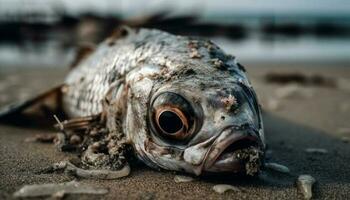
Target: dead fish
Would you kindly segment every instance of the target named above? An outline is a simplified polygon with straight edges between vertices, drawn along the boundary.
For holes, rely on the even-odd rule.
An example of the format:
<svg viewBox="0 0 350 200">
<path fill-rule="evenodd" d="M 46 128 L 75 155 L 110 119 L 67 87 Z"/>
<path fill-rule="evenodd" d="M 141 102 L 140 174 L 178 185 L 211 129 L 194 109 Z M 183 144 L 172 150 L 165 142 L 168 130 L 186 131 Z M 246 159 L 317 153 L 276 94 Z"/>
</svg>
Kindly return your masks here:
<svg viewBox="0 0 350 200">
<path fill-rule="evenodd" d="M 88 51 L 78 51 L 87 55 L 79 55 L 63 84 L 28 101 L 13 105 L 1 111 L 1 119 L 13 117 L 35 104 L 39 104 L 55 97 L 56 101 L 55 108 L 65 113 L 67 120 L 57 119 L 60 132 L 57 144 L 62 151 L 78 151 L 81 155 L 82 168 L 117 170 L 126 165 L 132 154 L 152 168 L 189 172 L 198 175 L 209 172 L 214 173 L 227 172 L 254 175 L 259 172 L 264 159 L 265 141 L 261 111 L 257 98 L 244 70 L 234 57 L 223 52 L 218 46 L 207 40 L 173 35 L 159 30 L 123 28 L 123 34 L 118 37 L 109 38 L 95 48 L 88 47 Z M 192 56 L 195 50 L 197 56 Z"/>
</svg>

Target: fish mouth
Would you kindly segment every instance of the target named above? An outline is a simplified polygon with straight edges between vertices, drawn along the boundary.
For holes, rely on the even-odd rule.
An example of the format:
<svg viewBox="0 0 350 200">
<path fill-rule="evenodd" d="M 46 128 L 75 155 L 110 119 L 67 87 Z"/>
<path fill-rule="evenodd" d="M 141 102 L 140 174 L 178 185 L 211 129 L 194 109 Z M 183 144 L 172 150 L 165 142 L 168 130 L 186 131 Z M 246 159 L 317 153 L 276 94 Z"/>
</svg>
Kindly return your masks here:
<svg viewBox="0 0 350 200">
<path fill-rule="evenodd" d="M 208 172 L 234 172 L 232 173 L 244 172 L 250 175 L 253 175 L 260 171 L 260 167 L 263 155 L 262 147 L 262 143 L 258 135 L 257 131 L 251 128 L 241 129 L 236 128 L 238 127 L 229 127 L 224 130 L 214 142 L 207 155 L 204 162 L 204 170 Z"/>
</svg>

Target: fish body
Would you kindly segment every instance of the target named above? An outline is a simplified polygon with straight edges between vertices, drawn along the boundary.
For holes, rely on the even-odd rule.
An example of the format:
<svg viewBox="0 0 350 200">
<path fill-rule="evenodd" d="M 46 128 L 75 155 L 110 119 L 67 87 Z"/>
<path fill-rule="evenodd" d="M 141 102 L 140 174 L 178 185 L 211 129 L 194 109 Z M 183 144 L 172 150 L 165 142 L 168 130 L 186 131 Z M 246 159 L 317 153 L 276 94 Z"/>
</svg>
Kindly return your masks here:
<svg viewBox="0 0 350 200">
<path fill-rule="evenodd" d="M 149 29 L 126 30 L 121 37 L 107 39 L 98 46 L 95 51 L 78 63 L 67 76 L 62 92 L 64 110 L 70 118 L 75 118 L 101 115 L 106 120 L 98 127 L 108 133 L 103 137 L 97 137 L 83 140 L 90 141 L 87 148 L 83 148 L 83 154 L 88 155 L 85 161 L 96 166 L 100 157 L 107 158 L 109 164 L 114 162 L 113 154 L 117 155 L 123 145 L 130 145 L 135 155 L 146 164 L 151 167 L 169 170 L 184 171 L 198 175 L 208 172 L 221 172 L 254 174 L 258 173 L 264 156 L 265 144 L 263 125 L 260 108 L 255 94 L 242 65 L 237 62 L 236 58 L 223 52 L 217 45 L 208 40 L 173 35 L 162 31 Z M 96 153 L 97 145 L 104 146 L 103 151 Z M 92 157 L 88 152 L 95 152 Z M 88 133 L 93 130 L 87 129 Z"/>
</svg>

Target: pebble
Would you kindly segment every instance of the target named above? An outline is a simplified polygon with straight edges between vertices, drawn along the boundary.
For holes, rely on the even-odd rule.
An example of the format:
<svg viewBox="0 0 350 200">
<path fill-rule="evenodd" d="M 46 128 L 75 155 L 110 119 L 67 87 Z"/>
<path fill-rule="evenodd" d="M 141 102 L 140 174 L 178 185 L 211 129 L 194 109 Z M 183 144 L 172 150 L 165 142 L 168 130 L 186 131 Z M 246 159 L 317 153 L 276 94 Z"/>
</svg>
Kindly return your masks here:
<svg viewBox="0 0 350 200">
<path fill-rule="evenodd" d="M 174 178 L 175 183 L 178 183 L 191 182 L 195 179 L 189 176 L 176 175 Z"/>
<path fill-rule="evenodd" d="M 276 163 L 265 163 L 265 167 L 272 170 L 282 173 L 290 173 L 290 172 L 289 168 L 283 165 Z"/>
<path fill-rule="evenodd" d="M 237 192 L 241 192 L 241 190 L 237 187 L 231 185 L 225 184 L 220 184 L 213 186 L 213 190 L 218 193 L 221 194 L 225 193 L 227 191 L 231 190 Z"/>
<path fill-rule="evenodd" d="M 304 150 L 306 151 L 305 152 L 309 153 L 320 154 L 327 154 L 328 152 L 328 150 L 321 148 L 308 148 Z"/>
<path fill-rule="evenodd" d="M 104 188 L 99 188 L 80 183 L 75 181 L 70 181 L 72 182 L 59 183 L 39 184 L 27 185 L 23 186 L 20 190 L 17 191 L 12 195 L 16 198 L 20 198 L 39 197 L 57 195 L 61 196 L 65 194 L 104 194 L 108 193 L 108 190 Z"/>
<path fill-rule="evenodd" d="M 305 199 L 311 199 L 313 194 L 312 193 L 312 187 L 315 182 L 316 182 L 315 178 L 314 178 L 310 175 L 300 175 L 297 180 L 297 186 L 300 191 L 303 195 Z"/>
</svg>

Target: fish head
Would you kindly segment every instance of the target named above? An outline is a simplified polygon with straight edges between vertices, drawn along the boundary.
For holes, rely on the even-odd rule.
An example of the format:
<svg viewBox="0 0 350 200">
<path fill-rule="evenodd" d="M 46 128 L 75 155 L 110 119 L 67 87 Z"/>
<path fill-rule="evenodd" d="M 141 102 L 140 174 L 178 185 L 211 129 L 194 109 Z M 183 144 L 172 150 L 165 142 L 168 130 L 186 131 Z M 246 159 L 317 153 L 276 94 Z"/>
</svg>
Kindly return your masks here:
<svg viewBox="0 0 350 200">
<path fill-rule="evenodd" d="M 128 126 L 129 136 L 138 157 L 151 167 L 170 170 L 183 171 L 199 175 L 203 173 L 218 173 L 225 172 L 255 174 L 259 171 L 263 160 L 265 145 L 260 108 L 257 102 L 256 96 L 252 88 L 244 82 L 236 81 L 224 81 L 212 79 L 208 82 L 194 77 L 156 84 L 151 80 L 143 77 L 139 88 L 144 88 L 142 97 L 135 101 L 129 100 Z M 199 84 L 204 81 L 205 85 Z"/>
</svg>

